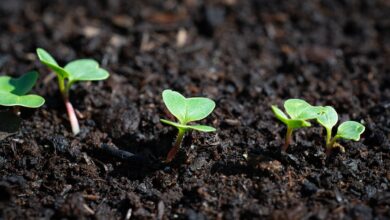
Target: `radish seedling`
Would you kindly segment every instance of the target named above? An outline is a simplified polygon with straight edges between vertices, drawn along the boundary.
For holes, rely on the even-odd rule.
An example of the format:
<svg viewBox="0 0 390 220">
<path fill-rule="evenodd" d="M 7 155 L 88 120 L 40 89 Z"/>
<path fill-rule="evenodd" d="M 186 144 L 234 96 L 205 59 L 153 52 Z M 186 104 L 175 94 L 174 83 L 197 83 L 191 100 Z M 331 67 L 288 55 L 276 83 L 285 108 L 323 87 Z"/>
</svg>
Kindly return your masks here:
<svg viewBox="0 0 390 220">
<path fill-rule="evenodd" d="M 186 98 L 178 92 L 170 90 L 164 90 L 162 94 L 163 100 L 168 110 L 178 119 L 179 123 L 163 119 L 160 118 L 161 122 L 168 124 L 177 128 L 178 130 L 178 134 L 174 145 L 169 152 L 166 159 L 166 163 L 172 161 L 179 149 L 182 141 L 186 132 L 191 129 L 204 132 L 213 132 L 217 130 L 212 127 L 204 125 L 188 125 L 188 123 L 206 118 L 215 108 L 215 102 L 211 99 L 200 97 Z"/>
<path fill-rule="evenodd" d="M 271 106 L 272 110 L 276 117 L 278 119 L 283 122 L 287 126 L 287 130 L 285 138 L 285 142 L 282 148 L 282 151 L 286 151 L 291 142 L 293 130 L 304 127 L 310 127 L 311 125 L 307 120 L 311 119 L 315 119 L 317 117 L 317 113 L 319 108 L 311 105 L 305 101 L 300 99 L 290 99 L 284 102 L 284 106 L 285 110 L 290 117 L 285 114 L 277 107 L 273 105 Z"/>
<path fill-rule="evenodd" d="M 73 134 L 78 134 L 80 130 L 78 121 L 74 110 L 72 105 L 69 100 L 69 90 L 72 85 L 76 82 L 81 81 L 94 81 L 107 79 L 109 77 L 109 73 L 105 70 L 99 67 L 99 63 L 92 59 L 81 59 L 72 61 L 64 67 L 59 66 L 55 59 L 47 52 L 44 49 L 38 48 L 36 52 L 41 62 L 49 68 L 56 73 L 58 80 L 59 88 L 65 103 Z"/>
<path fill-rule="evenodd" d="M 338 120 L 338 115 L 334 108 L 330 106 L 325 106 L 320 108 L 319 114 L 317 118 L 318 123 L 322 125 L 326 130 L 326 153 L 328 156 L 335 145 L 336 147 L 336 142 L 339 138 L 344 139 L 357 141 L 360 139 L 360 135 L 364 132 L 365 128 L 362 124 L 354 121 L 346 121 L 339 125 L 336 135 L 332 139 L 332 129 L 336 124 Z"/>
<path fill-rule="evenodd" d="M 18 78 L 12 78 L 8 76 L 0 76 L 0 105 L 5 106 L 19 106 L 31 108 L 37 108 L 43 105 L 45 101 L 41 96 L 36 95 L 32 94 L 28 94 L 31 90 L 35 84 L 38 77 L 38 73 L 34 71 L 26 73 Z"/>
</svg>

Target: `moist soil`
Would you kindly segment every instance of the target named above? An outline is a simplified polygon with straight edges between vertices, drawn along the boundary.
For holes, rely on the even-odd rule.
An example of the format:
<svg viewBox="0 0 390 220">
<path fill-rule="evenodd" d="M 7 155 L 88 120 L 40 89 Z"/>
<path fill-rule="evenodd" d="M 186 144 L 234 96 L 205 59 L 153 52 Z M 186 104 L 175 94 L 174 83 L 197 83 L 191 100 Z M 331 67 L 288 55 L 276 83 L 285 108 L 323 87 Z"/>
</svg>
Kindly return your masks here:
<svg viewBox="0 0 390 220">
<path fill-rule="evenodd" d="M 15 0 L 0 5 L 0 67 L 2 74 L 17 76 L 34 69 L 40 72 L 40 78 L 33 92 L 46 97 L 46 104 L 37 110 L 21 109 L 21 122 L 9 116 L 12 109 L 3 108 L 7 119 L 21 124 L 19 130 L 1 133 L 0 152 L 0 219 L 275 219 L 390 219 L 390 213 L 390 86 L 390 37 L 389 0 L 343 1 L 243 1 L 235 0 L 195 1 L 121 1 L 117 0 L 101 1 L 29 1 Z M 340 121 L 355 120 L 363 123 L 367 129 L 359 142 L 341 141 L 345 154 L 337 148 L 328 158 L 324 152 L 324 130 L 317 125 L 294 132 L 294 142 L 285 153 L 280 153 L 286 127 L 275 119 L 270 109 L 271 104 L 281 106 L 287 98 L 302 98 L 315 105 L 333 105 L 339 114 Z M 216 101 L 217 106 L 213 114 L 201 122 L 218 128 L 216 133 L 188 132 L 180 152 L 171 164 L 162 163 L 176 136 L 175 128 L 160 123 L 159 118 L 173 119 L 162 104 L 161 92 L 168 87 L 189 96 L 206 96 Z M 62 64 L 77 58 L 87 57 L 97 59 L 112 74 L 107 81 L 75 84 L 71 91 L 71 100 L 78 113 L 82 130 L 78 136 L 72 136 L 55 77 L 37 59 L 35 52 L 36 47 L 46 48 Z"/>
</svg>

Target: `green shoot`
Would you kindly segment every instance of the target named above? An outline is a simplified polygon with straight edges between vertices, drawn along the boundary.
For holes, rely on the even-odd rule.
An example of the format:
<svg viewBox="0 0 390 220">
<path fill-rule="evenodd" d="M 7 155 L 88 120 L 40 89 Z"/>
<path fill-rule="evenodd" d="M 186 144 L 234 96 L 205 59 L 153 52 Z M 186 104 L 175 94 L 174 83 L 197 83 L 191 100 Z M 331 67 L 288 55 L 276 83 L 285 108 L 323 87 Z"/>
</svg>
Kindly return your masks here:
<svg viewBox="0 0 390 220">
<path fill-rule="evenodd" d="M 38 48 L 36 52 L 41 62 L 49 68 L 56 73 L 58 80 L 59 88 L 63 98 L 71 125 L 73 134 L 75 135 L 79 133 L 80 130 L 78 121 L 74 110 L 72 105 L 69 100 L 69 92 L 70 88 L 75 82 L 82 81 L 94 81 L 107 79 L 109 77 L 109 73 L 105 70 L 99 67 L 99 63 L 92 59 L 83 59 L 75 60 L 69 63 L 63 67 L 59 66 L 55 59 L 47 52 L 44 49 Z"/>
<path fill-rule="evenodd" d="M 174 145 L 171 149 L 168 154 L 165 162 L 171 162 L 176 155 L 181 145 L 183 139 L 186 132 L 191 129 L 203 132 L 213 132 L 217 130 L 212 127 L 204 125 L 188 125 L 188 123 L 195 121 L 201 120 L 207 117 L 214 110 L 215 106 L 215 102 L 211 99 L 200 97 L 186 98 L 178 92 L 170 90 L 164 90 L 162 94 L 163 100 L 166 106 L 170 113 L 178 119 L 178 123 L 163 119 L 159 119 L 164 123 L 176 127 L 178 130 L 178 134 Z"/>
<path fill-rule="evenodd" d="M 337 113 L 333 107 L 329 106 L 321 107 L 321 109 L 317 118 L 318 123 L 322 125 L 326 130 L 326 154 L 329 155 L 331 151 L 335 146 L 339 146 L 343 151 L 343 148 L 335 142 L 339 139 L 344 139 L 357 141 L 360 139 L 360 135 L 364 132 L 365 128 L 362 124 L 354 121 L 346 121 L 339 125 L 336 135 L 332 138 L 332 128 L 337 124 L 338 118 Z"/>
<path fill-rule="evenodd" d="M 316 119 L 319 108 L 311 105 L 305 101 L 300 99 L 290 99 L 284 102 L 284 107 L 288 116 L 276 106 L 271 106 L 273 112 L 277 119 L 278 119 L 282 122 L 287 126 L 287 130 L 285 138 L 285 142 L 282 148 L 282 151 L 286 151 L 292 140 L 292 134 L 294 129 L 306 127 L 310 127 L 312 125 L 307 120 Z"/>
<path fill-rule="evenodd" d="M 0 94 L 1 98 L 0 101 L 0 105 L 5 106 L 19 106 L 31 108 L 37 108 L 43 105 L 45 101 L 41 96 L 36 95 L 32 94 L 28 94 L 31 90 L 35 84 L 38 77 L 38 73 L 34 71 L 33 72 L 29 72 L 23 75 L 18 78 L 12 78 L 8 76 L 0 76 Z"/>
</svg>

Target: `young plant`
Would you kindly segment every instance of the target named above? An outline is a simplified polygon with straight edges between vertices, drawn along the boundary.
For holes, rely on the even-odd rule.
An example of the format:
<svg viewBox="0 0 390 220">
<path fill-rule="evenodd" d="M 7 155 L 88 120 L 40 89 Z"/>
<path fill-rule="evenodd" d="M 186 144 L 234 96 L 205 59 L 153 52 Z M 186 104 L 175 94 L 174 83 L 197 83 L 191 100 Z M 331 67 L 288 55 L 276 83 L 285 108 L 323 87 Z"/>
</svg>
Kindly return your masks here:
<svg viewBox="0 0 390 220">
<path fill-rule="evenodd" d="M 58 80 L 59 89 L 62 95 L 66 107 L 72 130 L 74 135 L 78 134 L 80 130 L 78 121 L 73 107 L 69 100 L 69 92 L 70 88 L 75 82 L 84 81 L 94 81 L 107 79 L 109 77 L 109 73 L 105 70 L 99 67 L 98 62 L 92 59 L 81 59 L 72 61 L 63 67 L 61 67 L 51 55 L 43 49 L 38 48 L 36 52 L 41 62 L 45 65 L 50 69 L 56 73 Z"/>
<path fill-rule="evenodd" d="M 163 119 L 159 119 L 164 123 L 176 127 L 178 130 L 178 134 L 174 145 L 169 152 L 166 159 L 166 163 L 172 161 L 179 149 L 182 141 L 186 132 L 191 129 L 204 132 L 213 132 L 217 130 L 212 127 L 204 125 L 188 125 L 188 123 L 206 118 L 215 108 L 215 102 L 211 99 L 200 97 L 186 98 L 178 92 L 170 90 L 164 90 L 162 94 L 163 100 L 167 108 L 171 113 L 174 116 L 178 119 L 179 123 Z"/>
<path fill-rule="evenodd" d="M 5 106 L 19 106 L 31 108 L 37 108 L 43 105 L 45 101 L 41 96 L 36 95 L 32 94 L 28 94 L 31 90 L 35 84 L 38 77 L 38 73 L 34 71 L 26 73 L 18 78 L 12 78 L 8 76 L 0 76 L 0 105 Z"/>
<path fill-rule="evenodd" d="M 332 138 L 332 129 L 337 123 L 338 119 L 338 115 L 334 108 L 330 106 L 326 106 L 324 107 L 320 107 L 320 111 L 317 119 L 318 123 L 322 125 L 326 130 L 326 155 L 330 155 L 332 149 L 336 146 L 341 146 L 335 142 L 339 139 L 344 139 L 357 141 L 360 139 L 360 135 L 364 132 L 365 128 L 362 124 L 354 121 L 346 121 L 339 125 L 336 135 Z"/>
<path fill-rule="evenodd" d="M 290 99 L 284 102 L 284 106 L 286 113 L 287 111 L 288 116 L 282 112 L 279 108 L 273 105 L 271 107 L 273 112 L 277 119 L 283 122 L 287 126 L 287 130 L 285 138 L 285 142 L 282 148 L 282 151 L 286 151 L 291 142 L 293 130 L 296 129 L 305 127 L 309 127 L 312 125 L 306 120 L 315 119 L 317 116 L 318 108 L 311 105 L 305 101 L 300 99 Z"/>
</svg>

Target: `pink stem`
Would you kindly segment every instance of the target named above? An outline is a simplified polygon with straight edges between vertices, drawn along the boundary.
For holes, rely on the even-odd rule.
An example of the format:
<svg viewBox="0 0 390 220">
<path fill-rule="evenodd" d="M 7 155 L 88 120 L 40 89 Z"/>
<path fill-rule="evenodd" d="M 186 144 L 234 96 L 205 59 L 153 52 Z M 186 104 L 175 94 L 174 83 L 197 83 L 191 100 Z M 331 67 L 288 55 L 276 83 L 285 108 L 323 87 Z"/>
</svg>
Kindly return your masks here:
<svg viewBox="0 0 390 220">
<path fill-rule="evenodd" d="M 76 116 L 75 111 L 72 105 L 67 98 L 66 100 L 65 98 L 65 104 L 67 111 L 67 112 L 71 126 L 73 134 L 76 135 L 80 132 L 80 129 L 77 117 Z"/>
<path fill-rule="evenodd" d="M 174 145 L 170 150 L 165 161 L 167 163 L 171 162 L 175 157 L 180 148 L 183 138 L 184 138 L 185 130 L 179 128 L 178 136 L 177 137 Z"/>
<path fill-rule="evenodd" d="M 287 130 L 285 138 L 285 142 L 282 148 L 282 152 L 286 152 L 288 148 L 291 143 L 292 139 L 292 135 L 293 129 L 289 127 L 287 127 Z"/>
</svg>

